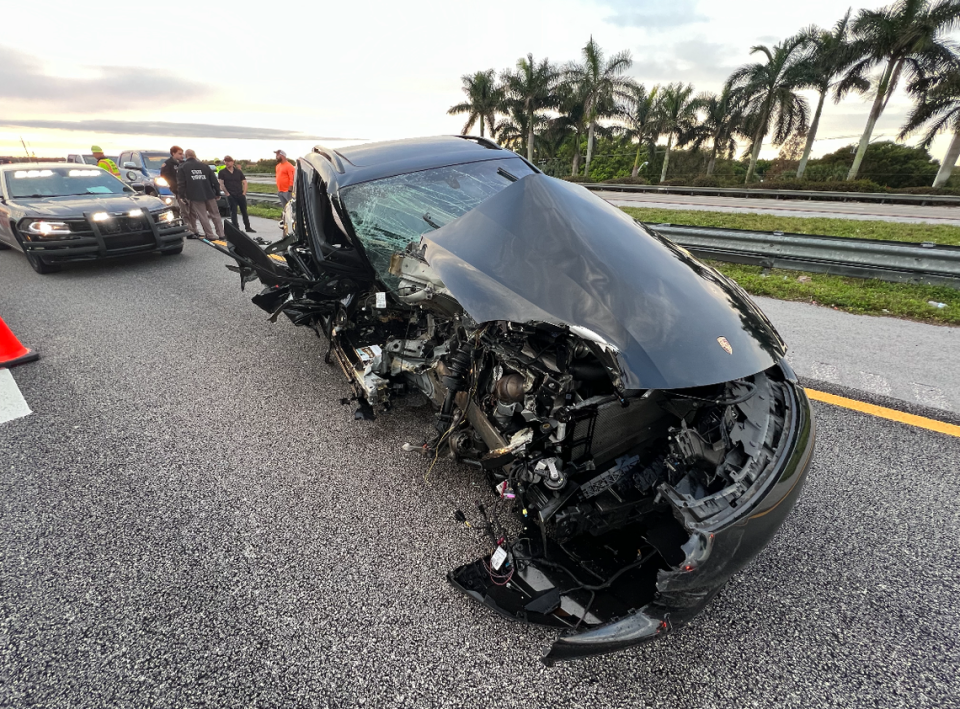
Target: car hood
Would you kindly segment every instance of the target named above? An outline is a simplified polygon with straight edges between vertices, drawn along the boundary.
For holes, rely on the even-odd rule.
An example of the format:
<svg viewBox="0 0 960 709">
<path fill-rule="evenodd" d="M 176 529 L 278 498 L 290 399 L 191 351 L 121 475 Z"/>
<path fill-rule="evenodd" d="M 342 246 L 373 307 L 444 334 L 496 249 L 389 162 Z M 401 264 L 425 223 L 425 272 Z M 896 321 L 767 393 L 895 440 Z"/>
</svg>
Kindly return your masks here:
<svg viewBox="0 0 960 709">
<path fill-rule="evenodd" d="M 668 240 L 646 229 L 619 209 L 577 185 L 536 173 L 517 181 L 463 216 L 424 236 L 425 259 L 472 318 L 479 322 L 503 320 L 522 323 L 534 321 L 566 325 L 617 359 L 621 389 L 667 389 L 706 386 L 762 372 L 783 358 L 787 348 L 771 324 L 739 287 Z"/>
<path fill-rule="evenodd" d="M 75 218 L 86 212 L 127 212 L 135 208 L 154 210 L 164 207 L 163 202 L 154 197 L 142 195 L 106 195 L 102 196 L 82 195 L 80 196 L 57 197 L 42 199 L 18 199 L 12 202 L 25 216 Z"/>
</svg>

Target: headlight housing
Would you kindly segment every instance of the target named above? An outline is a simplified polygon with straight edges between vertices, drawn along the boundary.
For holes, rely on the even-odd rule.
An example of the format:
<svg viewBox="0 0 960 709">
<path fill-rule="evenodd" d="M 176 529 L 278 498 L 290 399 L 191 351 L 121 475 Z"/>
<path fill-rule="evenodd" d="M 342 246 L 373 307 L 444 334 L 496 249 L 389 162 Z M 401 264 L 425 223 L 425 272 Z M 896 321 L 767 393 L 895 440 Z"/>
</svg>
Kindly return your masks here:
<svg viewBox="0 0 960 709">
<path fill-rule="evenodd" d="M 23 230 L 29 237 L 42 239 L 49 238 L 61 238 L 70 234 L 71 230 L 68 224 L 62 221 L 32 220 L 26 224 Z"/>
<path fill-rule="evenodd" d="M 164 210 L 166 211 L 159 212 L 156 216 L 157 222 L 162 224 L 167 223 L 171 223 L 176 219 L 176 215 L 173 210 Z"/>
<path fill-rule="evenodd" d="M 169 182 L 163 177 L 156 177 L 154 181 L 156 185 L 165 187 L 169 187 Z"/>
</svg>

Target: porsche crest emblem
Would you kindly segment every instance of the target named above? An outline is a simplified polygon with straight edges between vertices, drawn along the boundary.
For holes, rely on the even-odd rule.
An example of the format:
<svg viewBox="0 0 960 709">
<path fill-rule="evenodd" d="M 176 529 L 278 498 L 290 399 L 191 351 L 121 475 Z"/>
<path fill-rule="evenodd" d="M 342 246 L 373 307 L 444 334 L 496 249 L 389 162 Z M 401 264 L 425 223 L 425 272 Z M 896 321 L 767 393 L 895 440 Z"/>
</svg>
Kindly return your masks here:
<svg viewBox="0 0 960 709">
<path fill-rule="evenodd" d="M 727 353 L 732 355 L 733 349 L 728 340 L 725 337 L 721 336 L 717 338 L 719 344 Z"/>
</svg>

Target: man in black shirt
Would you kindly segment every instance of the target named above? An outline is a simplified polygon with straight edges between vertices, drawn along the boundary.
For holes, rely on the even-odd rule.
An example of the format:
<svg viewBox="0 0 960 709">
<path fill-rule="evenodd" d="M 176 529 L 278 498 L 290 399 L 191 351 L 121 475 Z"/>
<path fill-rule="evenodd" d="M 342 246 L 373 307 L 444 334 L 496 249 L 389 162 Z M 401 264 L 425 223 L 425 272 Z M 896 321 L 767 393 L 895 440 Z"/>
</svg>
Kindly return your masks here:
<svg viewBox="0 0 960 709">
<path fill-rule="evenodd" d="M 217 174 L 221 188 L 227 194 L 230 211 L 230 217 L 234 227 L 239 229 L 237 215 L 238 207 L 241 212 L 246 233 L 255 233 L 255 229 L 251 228 L 247 211 L 247 202 L 246 198 L 247 186 L 247 181 L 241 169 L 235 166 L 234 159 L 229 155 L 224 158 L 225 167 Z"/>
</svg>

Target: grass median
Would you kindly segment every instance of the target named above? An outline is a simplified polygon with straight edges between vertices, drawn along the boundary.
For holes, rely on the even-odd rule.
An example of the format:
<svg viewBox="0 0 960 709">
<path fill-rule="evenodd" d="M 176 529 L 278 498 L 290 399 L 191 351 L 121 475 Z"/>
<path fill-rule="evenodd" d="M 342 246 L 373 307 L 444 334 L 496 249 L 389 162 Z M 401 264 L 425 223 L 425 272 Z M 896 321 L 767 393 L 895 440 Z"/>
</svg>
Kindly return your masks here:
<svg viewBox="0 0 960 709">
<path fill-rule="evenodd" d="M 282 218 L 282 210 L 278 207 L 276 207 L 248 204 L 248 214 L 255 216 L 269 219 L 278 220 Z"/>
<path fill-rule="evenodd" d="M 942 325 L 960 325 L 960 291 L 949 287 L 886 282 L 874 279 L 863 279 L 778 269 L 766 269 L 762 267 L 711 261 L 706 261 L 722 272 L 735 280 L 749 293 L 786 300 L 806 302 L 857 314 L 889 316 Z M 929 303 L 945 305 L 940 307 Z"/>
<path fill-rule="evenodd" d="M 960 246 L 960 226 L 920 223 L 901 223 L 869 220 L 837 219 L 813 217 L 789 217 L 751 213 L 736 213 L 690 210 L 676 210 L 620 207 L 637 220 L 653 224 L 664 223 L 692 226 L 714 227 L 768 232 L 779 231 L 790 233 L 922 243 L 927 242 L 946 245 Z"/>
<path fill-rule="evenodd" d="M 277 194 L 276 185 L 248 182 L 247 185 L 247 193 L 258 193 Z"/>
</svg>

